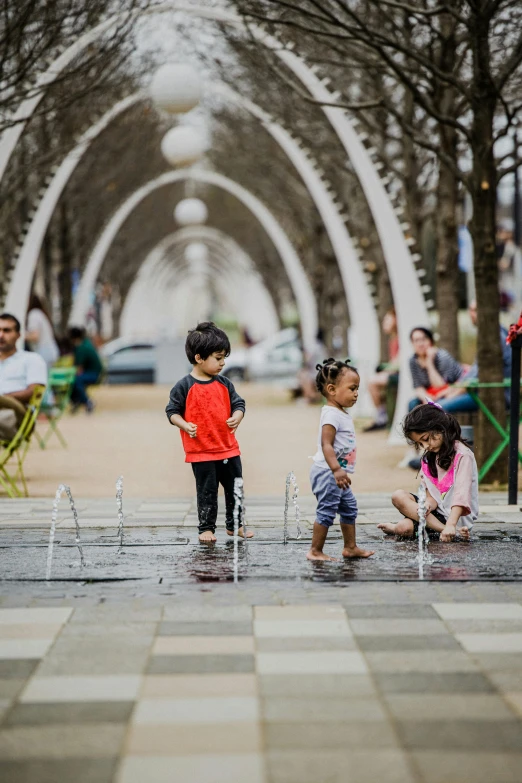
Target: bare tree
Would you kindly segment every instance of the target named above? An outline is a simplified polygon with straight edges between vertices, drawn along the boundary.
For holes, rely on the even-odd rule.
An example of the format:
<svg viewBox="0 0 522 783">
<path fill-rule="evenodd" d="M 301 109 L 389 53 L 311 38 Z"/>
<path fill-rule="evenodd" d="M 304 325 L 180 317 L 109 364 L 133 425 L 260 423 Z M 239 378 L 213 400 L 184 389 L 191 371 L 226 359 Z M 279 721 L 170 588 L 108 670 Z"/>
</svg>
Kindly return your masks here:
<svg viewBox="0 0 522 783">
<path fill-rule="evenodd" d="M 345 3 L 332 0 L 238 0 L 236 4 L 245 15 L 246 20 L 261 21 L 291 38 L 299 50 L 300 43 L 311 38 L 328 47 L 338 64 L 355 45 L 376 58 L 410 94 L 416 109 L 431 119 L 435 140 L 412 136 L 427 149 L 431 149 L 439 162 L 452 173 L 454 179 L 441 182 L 439 197 L 450 204 L 454 197 L 456 183 L 460 183 L 470 194 L 473 206 L 471 226 L 475 256 L 474 262 L 478 308 L 478 356 L 480 379 L 485 382 L 499 382 L 502 378 L 501 352 L 497 331 L 489 327 L 498 321 L 499 309 L 497 260 L 495 250 L 496 210 L 496 190 L 499 179 L 521 162 L 496 157 L 495 143 L 507 135 L 522 106 L 520 91 L 522 76 L 522 5 L 516 0 L 361 0 Z M 500 419 L 505 415 L 503 394 L 485 390 L 486 402 Z M 448 289 L 452 284 L 453 260 L 438 259 L 440 266 L 448 269 Z M 440 240 L 456 218 L 447 215 L 438 236 Z M 457 144 L 464 148 L 465 157 L 453 154 Z M 409 20 L 410 32 L 406 36 L 403 21 Z"/>
</svg>

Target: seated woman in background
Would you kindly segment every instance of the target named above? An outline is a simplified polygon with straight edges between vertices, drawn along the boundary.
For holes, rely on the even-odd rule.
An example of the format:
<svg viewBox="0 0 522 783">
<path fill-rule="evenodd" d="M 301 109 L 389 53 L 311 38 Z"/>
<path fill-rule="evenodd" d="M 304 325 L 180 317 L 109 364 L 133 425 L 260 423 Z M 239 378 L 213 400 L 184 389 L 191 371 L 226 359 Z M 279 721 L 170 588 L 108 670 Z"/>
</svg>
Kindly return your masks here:
<svg viewBox="0 0 522 783">
<path fill-rule="evenodd" d="M 456 383 L 465 372 L 465 368 L 444 349 L 440 349 L 435 346 L 433 334 L 430 330 L 424 327 L 415 327 L 409 335 L 415 352 L 410 359 L 410 369 L 416 397 L 409 402 L 409 410 L 426 401 L 426 397 L 436 400 L 438 396 L 443 394 L 450 384 Z"/>
</svg>

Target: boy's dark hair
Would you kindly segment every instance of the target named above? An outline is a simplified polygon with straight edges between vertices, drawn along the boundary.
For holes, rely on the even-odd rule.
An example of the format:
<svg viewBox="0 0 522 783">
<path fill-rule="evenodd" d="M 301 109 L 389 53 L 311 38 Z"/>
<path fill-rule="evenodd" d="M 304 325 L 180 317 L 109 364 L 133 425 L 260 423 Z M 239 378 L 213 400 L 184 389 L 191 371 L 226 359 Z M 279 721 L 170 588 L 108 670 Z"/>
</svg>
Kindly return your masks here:
<svg viewBox="0 0 522 783">
<path fill-rule="evenodd" d="M 4 313 L 0 314 L 0 320 L 8 320 L 14 323 L 16 331 L 19 333 L 21 332 L 21 325 L 19 320 L 13 315 L 9 313 Z"/>
<path fill-rule="evenodd" d="M 336 385 L 339 379 L 345 370 L 349 370 L 359 375 L 357 369 L 349 365 L 350 360 L 341 361 L 330 358 L 324 360 L 322 364 L 317 364 L 316 367 L 317 372 L 316 381 L 317 390 L 324 396 L 324 390 L 328 384 Z"/>
<path fill-rule="evenodd" d="M 420 433 L 433 432 L 442 434 L 443 438 L 442 445 L 438 453 L 426 452 L 422 457 L 422 461 L 428 465 L 431 476 L 437 479 L 437 463 L 444 471 L 449 469 L 456 453 L 455 441 L 465 442 L 462 437 L 460 424 L 453 415 L 432 404 L 422 404 L 417 406 L 405 416 L 402 426 L 403 433 L 409 444 L 418 449 L 419 447 L 411 438 L 411 432 Z"/>
<path fill-rule="evenodd" d="M 219 328 L 212 322 L 203 322 L 197 325 L 195 329 L 189 330 L 185 345 L 185 349 L 187 357 L 190 363 L 194 365 L 197 363 L 195 358 L 197 354 L 204 360 L 214 353 L 224 351 L 227 357 L 230 353 L 231 349 L 229 339 L 225 332 Z"/>
<path fill-rule="evenodd" d="M 412 339 L 414 332 L 418 331 L 422 332 L 427 339 L 429 339 L 432 344 L 434 344 L 434 335 L 432 331 L 428 328 L 421 326 L 412 329 L 410 333 L 410 340 Z"/>
<path fill-rule="evenodd" d="M 85 329 L 82 327 L 71 327 L 69 330 L 68 335 L 71 340 L 80 339 L 84 340 L 85 334 Z"/>
</svg>

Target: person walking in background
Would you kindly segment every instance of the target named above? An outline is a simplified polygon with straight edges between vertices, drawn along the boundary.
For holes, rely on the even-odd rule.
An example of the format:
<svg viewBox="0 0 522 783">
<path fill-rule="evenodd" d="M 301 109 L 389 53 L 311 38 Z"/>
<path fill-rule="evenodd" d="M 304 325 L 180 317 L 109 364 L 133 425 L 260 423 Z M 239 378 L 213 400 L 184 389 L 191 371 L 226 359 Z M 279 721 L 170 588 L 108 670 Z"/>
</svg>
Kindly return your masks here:
<svg viewBox="0 0 522 783">
<path fill-rule="evenodd" d="M 86 388 L 99 382 L 103 367 L 100 357 L 90 339 L 86 337 L 85 330 L 79 327 L 72 327 L 69 331 L 69 335 L 74 351 L 74 361 L 77 371 L 71 395 L 72 409 L 75 413 L 83 404 L 89 414 L 94 410 L 95 403 L 87 394 Z"/>
<path fill-rule="evenodd" d="M 394 308 L 390 308 L 383 317 L 382 326 L 383 333 L 388 337 L 388 363 L 378 366 L 377 371 L 368 382 L 368 390 L 376 409 L 375 421 L 362 431 L 369 432 L 386 428 L 388 423 L 388 417 L 386 403 L 386 390 L 392 378 L 398 379 L 399 363 L 399 345 L 397 329 L 397 320 Z"/>
<path fill-rule="evenodd" d="M 42 300 L 38 295 L 33 293 L 30 298 L 27 318 L 25 338 L 31 350 L 41 356 L 46 363 L 49 370 L 59 357 L 59 351 L 49 313 Z"/>
</svg>

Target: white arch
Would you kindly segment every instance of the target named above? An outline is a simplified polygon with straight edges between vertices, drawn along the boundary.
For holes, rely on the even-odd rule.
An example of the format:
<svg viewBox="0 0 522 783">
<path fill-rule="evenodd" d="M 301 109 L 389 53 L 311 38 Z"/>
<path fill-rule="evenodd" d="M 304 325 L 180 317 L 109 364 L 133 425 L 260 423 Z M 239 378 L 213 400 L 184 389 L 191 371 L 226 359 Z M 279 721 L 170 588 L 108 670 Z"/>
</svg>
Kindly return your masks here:
<svg viewBox="0 0 522 783">
<path fill-rule="evenodd" d="M 322 219 L 338 263 L 348 304 L 352 326 L 350 352 L 360 370 L 364 386 L 379 357 L 379 331 L 377 318 L 356 251 L 333 198 L 305 152 L 295 139 L 258 106 L 226 85 L 215 83 L 212 89 L 239 104 L 255 116 L 281 147 L 301 176 Z M 115 117 L 145 96 L 137 93 L 119 102 L 83 135 L 79 143 L 67 156 L 59 167 L 39 204 L 19 255 L 7 297 L 6 307 L 24 322 L 32 281 L 45 233 L 59 198 L 80 160 L 90 144 Z M 372 405 L 361 397 L 360 412 L 364 415 L 370 412 Z"/>
<path fill-rule="evenodd" d="M 302 178 L 323 222 L 337 260 L 348 305 L 352 327 L 351 333 L 354 344 L 349 346 L 350 352 L 361 371 L 365 382 L 379 361 L 380 341 L 378 320 L 357 253 L 345 224 L 330 193 L 305 152 L 291 135 L 258 106 L 226 85 L 213 83 L 212 90 L 234 100 L 259 119 L 265 128 L 277 142 L 291 161 Z"/>
<path fill-rule="evenodd" d="M 184 286 L 183 277 L 188 272 L 187 265 L 183 263 L 184 251 L 188 243 L 202 240 L 209 248 L 214 283 L 219 289 L 221 299 L 228 302 L 228 306 L 255 339 L 262 339 L 274 333 L 280 328 L 278 316 L 272 299 L 250 256 L 228 235 L 217 229 L 206 226 L 184 228 L 165 237 L 149 253 L 143 262 L 127 296 L 120 321 L 122 335 L 153 333 L 173 333 L 182 326 L 178 315 L 180 299 L 179 286 Z M 147 326 L 139 326 L 141 319 Z M 151 307 L 154 312 L 151 325 Z M 191 323 L 195 314 L 191 312 Z M 176 295 L 172 289 L 178 289 Z M 146 311 L 146 318 L 141 317 Z M 177 314 L 173 320 L 172 313 Z"/>
<path fill-rule="evenodd" d="M 89 258 L 74 302 L 70 322 L 82 323 L 89 306 L 90 295 L 106 255 L 121 226 L 140 202 L 156 189 L 190 178 L 225 190 L 242 202 L 258 220 L 276 248 L 287 273 L 298 307 L 304 344 L 310 351 L 314 344 L 318 326 L 316 302 L 308 279 L 297 254 L 287 235 L 272 214 L 261 201 L 239 184 L 219 173 L 192 169 L 182 169 L 161 175 L 140 188 L 123 203 L 113 215 L 98 240 Z"/>
<path fill-rule="evenodd" d="M 370 155 L 359 138 L 349 118 L 343 109 L 324 105 L 323 111 L 331 123 L 345 149 L 363 189 L 374 220 L 387 266 L 397 313 L 399 337 L 402 346 L 401 355 L 401 367 L 396 418 L 391 436 L 393 441 L 397 422 L 406 406 L 406 402 L 412 391 L 408 358 L 409 333 L 414 326 L 428 322 L 427 310 L 408 246 L 383 184 L 372 162 Z M 248 27 L 255 38 L 272 50 L 293 72 L 307 88 L 315 99 L 323 103 L 334 103 L 337 96 L 328 90 L 325 84 L 303 60 L 287 49 L 276 39 L 254 24 Z M 117 22 L 121 15 L 116 15 L 102 23 L 79 39 L 61 55 L 38 80 L 42 90 L 93 40 Z M 171 11 L 178 11 L 213 20 L 238 27 L 244 27 L 243 18 L 224 9 L 190 5 L 179 2 L 168 2 L 149 9 L 144 13 L 159 13 Z M 13 128 L 13 133 L 5 132 L 0 142 L 0 177 L 23 129 L 23 122 Z M 28 119 L 43 96 L 43 92 L 23 102 L 16 116 Z"/>
<path fill-rule="evenodd" d="M 85 132 L 76 146 L 64 159 L 56 171 L 37 208 L 17 259 L 6 298 L 5 309 L 18 317 L 21 323 L 25 324 L 28 303 L 34 275 L 43 240 L 57 203 L 66 185 L 89 145 L 110 123 L 114 118 L 145 97 L 141 93 L 137 92 L 116 103 L 102 118 Z"/>
</svg>

